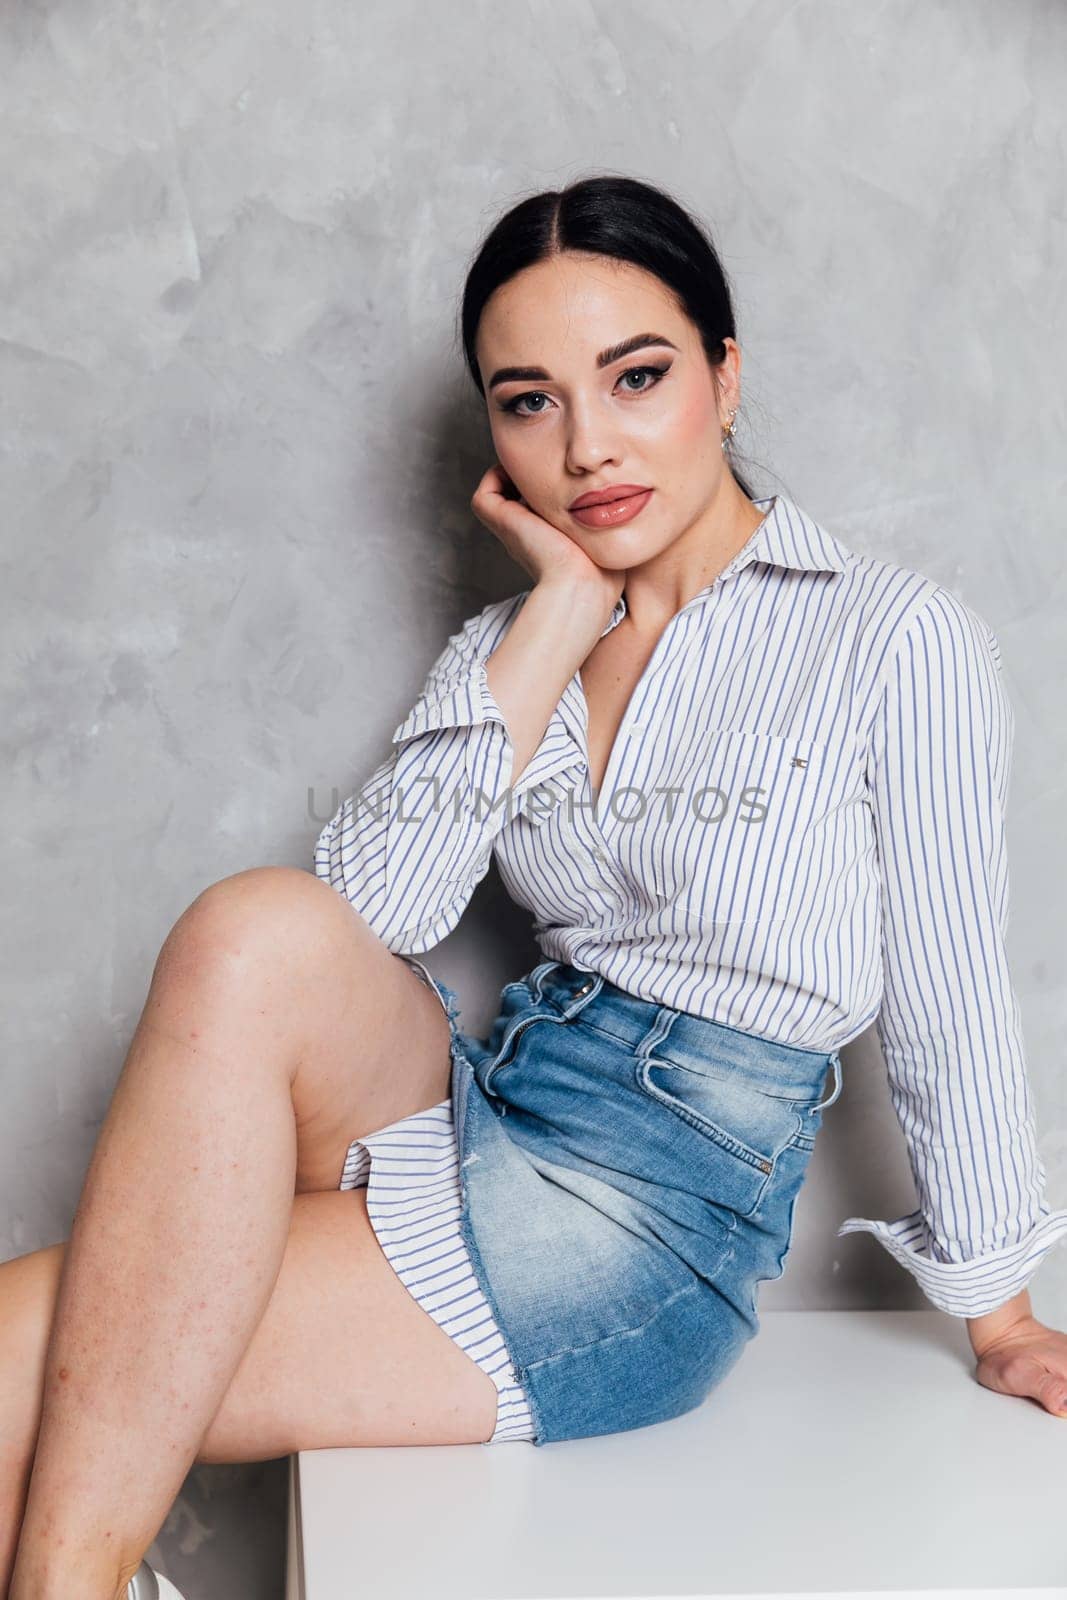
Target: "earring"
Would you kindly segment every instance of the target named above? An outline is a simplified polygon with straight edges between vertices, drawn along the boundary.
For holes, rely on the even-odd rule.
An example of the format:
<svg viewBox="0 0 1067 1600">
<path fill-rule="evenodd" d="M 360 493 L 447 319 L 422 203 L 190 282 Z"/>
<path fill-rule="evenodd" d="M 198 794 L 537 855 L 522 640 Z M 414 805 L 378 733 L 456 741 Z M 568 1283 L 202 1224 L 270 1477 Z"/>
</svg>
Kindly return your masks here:
<svg viewBox="0 0 1067 1600">
<path fill-rule="evenodd" d="M 736 432 L 736 407 L 735 410 L 729 413 L 729 421 L 728 425 L 722 428 L 721 446 L 724 451 L 727 446 L 727 441 L 735 436 Z"/>
</svg>

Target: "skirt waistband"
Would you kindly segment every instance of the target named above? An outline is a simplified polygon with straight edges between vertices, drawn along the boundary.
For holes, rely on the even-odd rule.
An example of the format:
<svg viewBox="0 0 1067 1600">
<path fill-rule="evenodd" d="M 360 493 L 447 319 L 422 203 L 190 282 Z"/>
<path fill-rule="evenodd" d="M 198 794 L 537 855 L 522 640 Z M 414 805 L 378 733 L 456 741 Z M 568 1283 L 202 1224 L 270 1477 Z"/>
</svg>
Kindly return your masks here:
<svg viewBox="0 0 1067 1600">
<path fill-rule="evenodd" d="M 585 1020 L 647 1055 L 701 1072 L 710 1066 L 738 1070 L 773 1096 L 798 1097 L 816 1091 L 832 1065 L 835 1078 L 834 1090 L 820 1108 L 832 1104 L 842 1090 L 840 1060 L 837 1052 L 799 1048 L 630 994 L 600 975 L 558 960 L 545 960 L 523 978 L 537 1001 L 546 1000 L 570 1019 L 581 1015 Z"/>
</svg>

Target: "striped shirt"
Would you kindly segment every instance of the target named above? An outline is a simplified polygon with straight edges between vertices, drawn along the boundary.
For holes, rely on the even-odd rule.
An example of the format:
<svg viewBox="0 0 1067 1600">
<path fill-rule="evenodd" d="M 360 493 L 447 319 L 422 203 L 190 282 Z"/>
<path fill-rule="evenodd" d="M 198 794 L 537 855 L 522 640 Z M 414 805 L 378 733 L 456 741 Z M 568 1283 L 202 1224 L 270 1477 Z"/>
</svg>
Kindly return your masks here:
<svg viewBox="0 0 1067 1600">
<path fill-rule="evenodd" d="M 586 752 L 587 709 L 578 670 L 567 685 L 534 755 L 511 786 L 512 738 L 487 682 L 486 665 L 530 591 L 488 604 L 447 640 L 413 708 L 392 734 L 393 752 L 329 820 L 316 845 L 315 871 L 345 894 L 394 953 L 426 953 L 453 930 L 493 858 L 510 896 L 531 913 L 542 954 L 594 972 L 639 997 L 804 1049 L 837 1051 L 874 1022 L 916 1189 L 918 1208 L 892 1221 L 847 1217 L 837 1232 L 868 1231 L 915 1277 L 929 1301 L 953 1315 L 980 1316 L 1019 1293 L 1067 1226 L 1067 1210 L 1049 1210 L 1005 940 L 1009 893 L 1004 821 L 1014 726 L 995 636 L 986 622 L 944 586 L 900 565 L 852 552 L 782 494 L 756 502 L 765 518 L 722 572 L 671 617 L 632 692 L 597 796 L 591 792 Z M 623 594 L 600 637 L 627 614 Z"/>
<path fill-rule="evenodd" d="M 497 1418 L 489 1443 L 533 1439 L 535 1427 L 526 1392 L 517 1379 L 500 1328 L 474 1274 L 460 1225 L 462 1206 L 458 1153 L 450 1096 L 437 1104 L 357 1139 L 349 1144 L 339 1189 L 367 1188 L 367 1212 L 382 1250 L 399 1279 L 433 1320 L 490 1376 L 497 1390 Z"/>
</svg>

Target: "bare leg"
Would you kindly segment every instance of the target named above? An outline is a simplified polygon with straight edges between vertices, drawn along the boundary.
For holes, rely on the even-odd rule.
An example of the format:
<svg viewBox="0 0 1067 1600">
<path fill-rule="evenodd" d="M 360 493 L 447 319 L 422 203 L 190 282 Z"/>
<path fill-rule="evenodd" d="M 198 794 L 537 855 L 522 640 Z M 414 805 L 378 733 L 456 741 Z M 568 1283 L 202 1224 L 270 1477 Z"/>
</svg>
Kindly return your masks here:
<svg viewBox="0 0 1067 1600">
<path fill-rule="evenodd" d="M 352 915 L 335 891 L 292 869 L 262 869 L 229 881 L 231 893 L 195 902 L 160 951 L 147 1000 L 92 1158 L 63 1264 L 44 1374 L 42 1420 L 8 1600 L 120 1600 L 183 1482 L 270 1299 L 285 1251 L 297 1181 L 301 1083 L 309 1016 L 327 1012 L 338 976 L 332 918 Z M 308 1166 L 334 1161 L 324 1118 L 306 1105 Z M 294 928 L 287 939 L 269 896 L 278 894 L 273 873 L 290 874 Z M 376 1088 L 383 1118 L 348 1130 L 348 1140 L 402 1114 Z M 374 1026 L 359 1032 L 368 1051 L 374 1044 Z M 323 966 L 323 993 L 314 987 Z"/>
<path fill-rule="evenodd" d="M 23 1513 L 39 1426 L 45 1352 L 52 1324 L 55 1296 L 63 1254 L 63 1245 L 48 1248 L 0 1265 L 0 1600 L 6 1595 Z"/>
<path fill-rule="evenodd" d="M 497 1396 L 492 1380 L 435 1322 L 407 1291 L 381 1250 L 366 1210 L 366 1189 L 296 1195 L 285 1258 L 266 1310 L 198 1450 L 198 1464 L 271 1460 L 304 1449 L 476 1443 L 488 1441 L 497 1421 Z M 0 1600 L 7 1595 L 40 1418 L 40 1391 L 64 1248 L 61 1244 L 0 1264 L 0 1589 Z"/>
<path fill-rule="evenodd" d="M 238 988 L 223 973 L 215 985 L 201 972 L 195 1016 L 171 1002 L 183 986 L 171 983 L 165 946 L 91 1162 L 74 1221 L 46 1369 L 44 1413 L 10 1600 L 109 1600 L 121 1594 L 159 1528 L 159 1508 L 172 1502 L 195 1456 L 196 1447 L 267 1303 L 285 1246 L 294 1191 L 296 1150 L 290 1086 L 297 1064 L 292 1034 L 260 985 L 247 986 L 253 1007 L 234 1004 Z M 146 1453 L 129 1447 L 137 1438 L 154 1439 L 157 1447 Z"/>
</svg>

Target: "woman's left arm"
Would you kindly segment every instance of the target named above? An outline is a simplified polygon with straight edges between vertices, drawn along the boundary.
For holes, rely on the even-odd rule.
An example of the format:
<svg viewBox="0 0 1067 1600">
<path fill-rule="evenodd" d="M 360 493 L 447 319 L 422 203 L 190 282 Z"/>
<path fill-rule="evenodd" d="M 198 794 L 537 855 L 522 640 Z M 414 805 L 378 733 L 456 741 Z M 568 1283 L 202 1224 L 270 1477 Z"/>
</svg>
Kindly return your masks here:
<svg viewBox="0 0 1067 1600">
<path fill-rule="evenodd" d="M 1067 1233 L 1067 1210 L 1050 1211 L 1045 1195 L 1046 1174 L 1038 1152 L 1019 1010 L 1004 946 L 1009 902 L 1005 823 L 1014 727 L 1013 712 L 1002 682 L 998 641 L 986 622 L 945 588 L 931 592 L 906 627 L 888 668 L 870 743 L 867 774 L 879 857 L 884 988 L 877 1032 L 887 1067 L 890 1095 L 906 1141 L 919 1209 L 890 1222 L 850 1217 L 837 1232 L 869 1231 L 917 1280 L 932 1304 L 967 1321 L 979 1382 L 994 1390 L 1038 1399 L 1052 1412 L 1067 1416 L 1067 1336 L 1035 1321 L 1025 1287 L 1048 1250 Z"/>
</svg>

